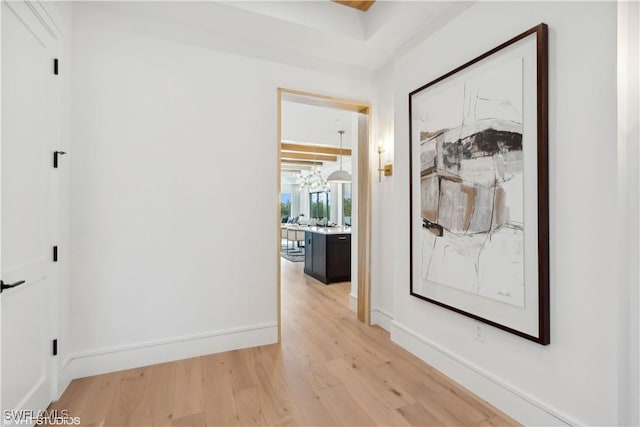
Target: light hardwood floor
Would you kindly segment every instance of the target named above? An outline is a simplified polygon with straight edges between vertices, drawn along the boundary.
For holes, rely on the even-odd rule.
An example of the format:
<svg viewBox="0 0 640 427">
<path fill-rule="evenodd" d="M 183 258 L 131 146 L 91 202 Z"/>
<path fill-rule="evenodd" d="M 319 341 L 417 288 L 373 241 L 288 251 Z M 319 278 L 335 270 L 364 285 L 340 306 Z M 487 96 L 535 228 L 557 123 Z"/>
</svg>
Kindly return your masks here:
<svg viewBox="0 0 640 427">
<path fill-rule="evenodd" d="M 303 265 L 282 260 L 283 342 L 279 344 L 227 352 L 97 376 L 74 380 L 58 402 L 51 405 L 52 410 L 67 410 L 71 416 L 80 416 L 82 425 L 111 426 L 293 425 L 388 425 L 516 426 L 516 422 L 390 341 L 388 333 L 379 327 L 370 327 L 358 322 L 348 307 L 349 283 L 325 285 L 303 274 Z"/>
</svg>

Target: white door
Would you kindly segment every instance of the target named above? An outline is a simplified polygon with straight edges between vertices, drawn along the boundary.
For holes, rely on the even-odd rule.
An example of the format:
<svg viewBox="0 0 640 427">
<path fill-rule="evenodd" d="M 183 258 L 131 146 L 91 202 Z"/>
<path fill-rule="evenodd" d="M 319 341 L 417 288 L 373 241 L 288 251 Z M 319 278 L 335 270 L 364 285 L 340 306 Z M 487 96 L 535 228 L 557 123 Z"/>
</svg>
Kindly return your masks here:
<svg viewBox="0 0 640 427">
<path fill-rule="evenodd" d="M 35 3 L 17 2 L 2 2 L 1 36 L 2 40 L 1 117 L 1 226 L 0 230 L 1 278 L 5 285 L 25 280 L 23 285 L 10 289 L 6 289 L 0 294 L 1 306 L 1 404 L 3 411 L 25 411 L 11 413 L 22 421 L 3 413 L 3 420 L 6 425 L 31 424 L 35 419 L 28 421 L 31 411 L 35 414 L 45 409 L 53 399 L 54 381 L 51 349 L 55 326 L 54 305 L 57 300 L 52 277 L 51 215 L 54 211 L 51 205 L 52 152 L 49 146 L 56 133 L 54 109 L 56 94 L 53 72 L 52 42 L 51 37 L 39 21 Z"/>
</svg>

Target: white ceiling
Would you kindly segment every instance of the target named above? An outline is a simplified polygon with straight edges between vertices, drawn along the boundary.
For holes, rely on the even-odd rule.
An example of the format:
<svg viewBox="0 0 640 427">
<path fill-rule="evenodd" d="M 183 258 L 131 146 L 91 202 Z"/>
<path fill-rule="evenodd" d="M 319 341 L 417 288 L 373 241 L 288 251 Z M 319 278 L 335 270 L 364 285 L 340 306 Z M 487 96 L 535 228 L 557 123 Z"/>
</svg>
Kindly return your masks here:
<svg viewBox="0 0 640 427">
<path fill-rule="evenodd" d="M 351 148 L 357 140 L 357 119 L 358 113 L 348 111 L 292 102 L 282 101 L 282 140 L 286 142 L 313 144 L 338 147 L 340 143 L 340 138 L 338 130 L 344 130 L 342 145 L 345 148 Z M 298 182 L 297 173 L 284 171 L 288 169 L 305 170 L 307 169 L 283 164 L 281 178 L 283 184 L 294 184 Z M 339 160 L 335 162 L 324 162 L 321 173 L 325 178 L 333 171 L 339 169 Z M 343 169 L 351 172 L 351 156 L 343 156 Z"/>
<path fill-rule="evenodd" d="M 376 1 L 367 13 L 326 0 L 297 1 L 134 1 L 94 2 L 100 6 L 129 14 L 135 14 L 185 25 L 210 35 L 212 43 L 224 41 L 222 49 L 243 54 L 287 63 L 308 64 L 312 67 L 319 67 L 319 61 L 325 61 L 325 67 L 329 64 L 341 64 L 369 71 L 374 71 L 417 42 L 435 31 L 467 7 L 471 3 L 458 1 Z"/>
<path fill-rule="evenodd" d="M 355 137 L 354 124 L 357 120 L 357 113 L 348 111 L 284 101 L 282 101 L 282 141 L 288 142 L 325 145 L 339 147 L 340 141 L 338 130 L 344 130 L 343 141 L 343 147 L 348 148 L 352 146 L 352 141 Z"/>
</svg>

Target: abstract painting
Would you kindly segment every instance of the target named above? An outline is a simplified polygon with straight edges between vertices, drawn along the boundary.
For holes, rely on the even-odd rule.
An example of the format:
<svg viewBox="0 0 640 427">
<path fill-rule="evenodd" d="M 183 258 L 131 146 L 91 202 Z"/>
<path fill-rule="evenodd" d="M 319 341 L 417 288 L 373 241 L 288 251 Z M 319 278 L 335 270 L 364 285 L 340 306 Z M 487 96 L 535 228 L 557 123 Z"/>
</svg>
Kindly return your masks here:
<svg viewBox="0 0 640 427">
<path fill-rule="evenodd" d="M 411 294 L 460 313 L 544 344 L 548 343 L 548 255 L 544 248 L 548 247 L 546 77 L 546 26 L 541 24 L 410 94 L 411 166 Z M 534 230 L 542 245 L 524 241 L 532 237 Z"/>
</svg>

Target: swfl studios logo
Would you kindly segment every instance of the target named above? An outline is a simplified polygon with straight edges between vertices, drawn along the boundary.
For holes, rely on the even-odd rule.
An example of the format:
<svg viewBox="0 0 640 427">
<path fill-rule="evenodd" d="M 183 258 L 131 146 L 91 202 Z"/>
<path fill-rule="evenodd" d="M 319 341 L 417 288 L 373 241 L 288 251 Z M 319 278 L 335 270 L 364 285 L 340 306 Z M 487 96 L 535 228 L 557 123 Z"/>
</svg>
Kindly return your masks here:
<svg viewBox="0 0 640 427">
<path fill-rule="evenodd" d="M 6 426 L 34 425 L 56 425 L 60 426 L 71 425 L 80 425 L 81 422 L 80 417 L 71 417 L 67 410 L 57 411 L 49 411 L 13 410 L 4 410 L 4 422 Z"/>
</svg>

